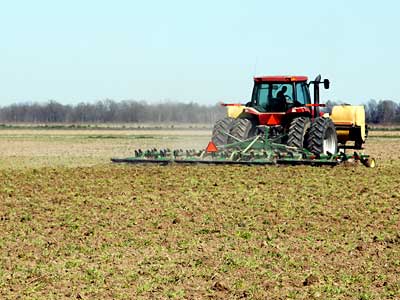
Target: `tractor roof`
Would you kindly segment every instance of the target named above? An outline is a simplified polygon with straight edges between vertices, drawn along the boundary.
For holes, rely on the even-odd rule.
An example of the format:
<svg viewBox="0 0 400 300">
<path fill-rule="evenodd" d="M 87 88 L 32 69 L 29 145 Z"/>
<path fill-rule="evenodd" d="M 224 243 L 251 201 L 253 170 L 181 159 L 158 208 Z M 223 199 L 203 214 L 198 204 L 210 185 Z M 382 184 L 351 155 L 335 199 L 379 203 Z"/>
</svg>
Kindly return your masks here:
<svg viewBox="0 0 400 300">
<path fill-rule="evenodd" d="M 257 82 L 303 82 L 308 80 L 308 77 L 306 76 L 262 76 L 258 77 L 254 77 L 254 81 Z"/>
</svg>

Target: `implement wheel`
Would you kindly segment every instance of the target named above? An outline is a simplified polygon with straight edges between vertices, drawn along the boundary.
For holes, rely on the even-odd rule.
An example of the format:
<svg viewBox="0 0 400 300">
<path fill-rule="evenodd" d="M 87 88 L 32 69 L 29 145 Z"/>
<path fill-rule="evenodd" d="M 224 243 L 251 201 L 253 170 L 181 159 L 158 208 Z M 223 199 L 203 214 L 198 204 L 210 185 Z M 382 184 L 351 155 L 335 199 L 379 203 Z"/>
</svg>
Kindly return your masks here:
<svg viewBox="0 0 400 300">
<path fill-rule="evenodd" d="M 363 143 L 362 139 L 358 137 L 355 142 L 354 147 L 354 148 L 359 150 L 363 149 L 362 145 Z"/>
<path fill-rule="evenodd" d="M 311 125 L 308 138 L 308 149 L 313 153 L 317 155 L 322 154 L 336 154 L 338 150 L 338 146 L 337 137 L 335 126 L 330 118 L 317 117 Z"/>
<path fill-rule="evenodd" d="M 213 142 L 216 146 L 225 145 L 228 143 L 228 135 L 225 133 L 230 133 L 231 128 L 233 120 L 235 119 L 227 117 L 225 118 L 217 121 L 214 126 L 212 134 L 212 140 Z"/>
<path fill-rule="evenodd" d="M 376 162 L 374 158 L 368 158 L 360 161 L 364 164 L 362 165 L 364 165 L 369 168 L 375 168 L 376 164 Z"/>
<path fill-rule="evenodd" d="M 303 148 L 307 148 L 307 138 L 308 132 L 310 128 L 311 123 L 309 118 L 307 117 L 298 117 L 296 118 L 295 118 L 291 121 L 288 133 L 288 138 L 287 145 L 292 147 L 296 147 L 301 149 Z"/>
<path fill-rule="evenodd" d="M 256 135 L 257 131 L 257 129 L 256 125 L 252 120 L 244 118 L 239 118 L 234 120 L 232 124 L 232 128 L 230 134 L 240 140 L 245 140 L 251 137 Z M 232 143 L 239 141 L 231 137 L 230 136 L 227 142 Z"/>
</svg>

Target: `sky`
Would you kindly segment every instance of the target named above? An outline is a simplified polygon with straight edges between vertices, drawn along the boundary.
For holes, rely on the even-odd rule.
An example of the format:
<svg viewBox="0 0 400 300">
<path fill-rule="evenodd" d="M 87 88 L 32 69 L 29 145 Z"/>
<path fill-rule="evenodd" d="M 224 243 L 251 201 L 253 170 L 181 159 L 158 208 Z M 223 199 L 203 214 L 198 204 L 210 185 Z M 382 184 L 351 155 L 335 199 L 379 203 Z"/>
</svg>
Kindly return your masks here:
<svg viewBox="0 0 400 300">
<path fill-rule="evenodd" d="M 399 19 L 400 1 L 358 1 L 298 1 L 216 0 L 188 1 L 85 0 L 34 0 L 0 0 L 0 106 L 13 103 L 44 102 L 51 99 L 66 104 L 112 99 L 118 101 L 130 99 L 152 102 L 168 101 L 197 102 L 203 104 L 215 104 L 219 102 L 246 102 L 250 99 L 254 75 L 305 75 L 312 79 L 319 74 L 331 80 L 331 88 L 321 92 L 322 99 L 358 104 L 374 99 L 400 100 L 400 86 L 399 82 L 400 58 Z"/>
</svg>

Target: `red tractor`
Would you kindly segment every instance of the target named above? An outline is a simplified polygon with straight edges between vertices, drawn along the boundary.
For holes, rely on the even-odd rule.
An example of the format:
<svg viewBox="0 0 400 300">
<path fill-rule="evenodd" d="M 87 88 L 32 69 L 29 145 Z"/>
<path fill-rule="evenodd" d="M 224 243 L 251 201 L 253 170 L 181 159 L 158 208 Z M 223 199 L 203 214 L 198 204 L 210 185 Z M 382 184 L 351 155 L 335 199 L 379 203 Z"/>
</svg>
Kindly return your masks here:
<svg viewBox="0 0 400 300">
<path fill-rule="evenodd" d="M 343 144 L 350 140 L 356 141 L 354 148 L 360 148 L 366 137 L 365 132 L 365 115 L 364 108 L 359 106 L 347 106 L 338 111 L 336 118 L 340 121 L 337 125 L 328 114 L 320 112 L 320 107 L 326 105 L 320 104 L 319 85 L 323 84 L 324 88 L 328 90 L 330 83 L 328 79 L 321 81 L 320 74 L 315 80 L 308 82 L 307 76 L 266 76 L 254 78 L 254 86 L 251 101 L 245 105 L 237 104 L 222 104 L 228 108 L 228 116 L 215 124 L 212 136 L 213 143 L 219 146 L 245 140 L 256 135 L 263 125 L 269 127 L 269 138 L 275 142 L 299 148 L 305 148 L 316 154 L 338 153 L 338 139 Z M 313 85 L 313 104 L 311 100 L 309 85 Z M 359 121 L 362 116 L 364 112 L 364 124 Z M 341 130 L 341 136 L 337 134 L 338 126 Z"/>
</svg>

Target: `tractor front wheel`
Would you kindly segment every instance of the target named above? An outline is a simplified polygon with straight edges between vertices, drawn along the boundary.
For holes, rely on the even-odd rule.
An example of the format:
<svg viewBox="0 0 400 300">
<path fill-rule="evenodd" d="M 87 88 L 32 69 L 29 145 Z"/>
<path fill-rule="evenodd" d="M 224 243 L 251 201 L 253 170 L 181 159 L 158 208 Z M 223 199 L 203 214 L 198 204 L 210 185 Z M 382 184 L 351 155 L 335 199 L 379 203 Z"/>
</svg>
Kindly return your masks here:
<svg viewBox="0 0 400 300">
<path fill-rule="evenodd" d="M 251 138 L 249 137 L 255 136 L 257 132 L 257 128 L 255 123 L 252 120 L 244 118 L 239 118 L 234 120 L 232 124 L 232 128 L 230 134 L 236 138 L 229 137 L 228 142 L 232 143 L 245 140 Z"/>
<path fill-rule="evenodd" d="M 310 126 L 311 123 L 309 118 L 307 117 L 298 117 L 296 118 L 295 118 L 291 121 L 288 133 L 288 139 L 287 144 L 288 146 L 300 148 L 300 149 L 307 148 L 307 137 Z"/>
<path fill-rule="evenodd" d="M 212 140 L 213 142 L 216 146 L 225 145 L 228 143 L 228 133 L 229 135 L 231 129 L 232 123 L 234 119 L 229 117 L 225 118 L 217 121 L 214 126 L 212 133 Z"/>
<path fill-rule="evenodd" d="M 308 149 L 313 153 L 317 155 L 322 154 L 336 154 L 338 150 L 338 146 L 336 130 L 334 124 L 330 118 L 318 117 L 314 121 L 311 125 L 308 138 Z"/>
</svg>

